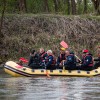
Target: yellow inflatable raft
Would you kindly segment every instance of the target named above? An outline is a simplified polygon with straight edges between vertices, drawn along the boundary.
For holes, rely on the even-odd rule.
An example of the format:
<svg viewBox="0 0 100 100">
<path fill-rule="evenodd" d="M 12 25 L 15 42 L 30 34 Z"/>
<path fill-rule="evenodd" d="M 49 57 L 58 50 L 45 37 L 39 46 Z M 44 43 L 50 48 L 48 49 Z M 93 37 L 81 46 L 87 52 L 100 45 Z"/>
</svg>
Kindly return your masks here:
<svg viewBox="0 0 100 100">
<path fill-rule="evenodd" d="M 47 72 L 50 76 L 77 76 L 81 77 L 79 76 L 86 77 L 95 76 L 100 75 L 100 67 L 97 69 L 91 70 L 93 71 L 88 71 L 76 70 L 70 71 L 72 70 L 64 70 L 60 69 L 52 70 L 38 69 L 34 69 L 34 70 L 30 68 L 18 65 L 18 64 L 12 61 L 8 61 L 8 63 L 7 61 L 4 67 L 5 72 L 15 77 L 26 76 L 27 77 L 42 76 L 47 76 Z"/>
</svg>

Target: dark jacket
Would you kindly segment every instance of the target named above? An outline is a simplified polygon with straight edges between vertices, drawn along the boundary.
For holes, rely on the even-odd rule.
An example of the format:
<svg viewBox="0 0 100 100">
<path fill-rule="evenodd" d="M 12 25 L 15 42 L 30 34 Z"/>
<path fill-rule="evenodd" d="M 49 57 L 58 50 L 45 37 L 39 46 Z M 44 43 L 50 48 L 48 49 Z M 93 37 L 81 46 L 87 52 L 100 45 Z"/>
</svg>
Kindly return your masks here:
<svg viewBox="0 0 100 100">
<path fill-rule="evenodd" d="M 66 57 L 66 61 L 65 61 L 64 65 L 68 67 L 76 67 L 76 56 L 75 58 L 74 54 L 71 54 Z"/>
<path fill-rule="evenodd" d="M 93 58 L 91 54 L 88 54 L 82 58 L 82 65 L 83 67 L 87 66 L 91 66 L 92 68 L 93 64 Z"/>
<path fill-rule="evenodd" d="M 94 64 L 94 69 L 98 68 L 99 66 L 100 68 L 100 57 L 99 57 L 96 59 L 93 60 L 97 62 Z"/>
<path fill-rule="evenodd" d="M 33 65 L 38 65 L 39 63 L 39 58 L 38 54 L 35 54 L 35 56 L 30 56 L 28 66 Z"/>
<path fill-rule="evenodd" d="M 47 58 L 46 65 L 45 65 L 47 69 L 52 69 L 53 66 L 55 66 L 55 60 L 53 56 L 51 55 L 50 54 Z"/>
<path fill-rule="evenodd" d="M 59 65 L 61 62 L 62 61 L 66 59 L 65 56 L 65 54 L 60 54 L 58 57 L 57 61 L 57 65 Z"/>
</svg>

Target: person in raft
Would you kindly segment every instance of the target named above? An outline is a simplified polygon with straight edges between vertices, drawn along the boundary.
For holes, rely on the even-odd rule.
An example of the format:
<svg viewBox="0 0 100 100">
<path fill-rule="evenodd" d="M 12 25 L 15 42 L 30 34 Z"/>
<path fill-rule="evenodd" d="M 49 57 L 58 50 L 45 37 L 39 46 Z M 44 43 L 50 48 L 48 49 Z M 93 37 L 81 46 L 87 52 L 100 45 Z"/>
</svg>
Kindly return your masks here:
<svg viewBox="0 0 100 100">
<path fill-rule="evenodd" d="M 65 59 L 66 59 L 65 55 L 65 51 L 66 49 L 62 47 L 61 49 L 60 47 L 60 53 L 57 59 L 57 61 L 56 65 L 59 70 L 61 68 L 62 70 L 62 64 Z"/>
<path fill-rule="evenodd" d="M 80 67 L 81 70 L 91 71 L 93 68 L 93 62 L 94 64 L 92 54 L 91 55 L 87 49 L 86 49 L 82 51 L 83 55 L 82 53 L 82 63 Z"/>
<path fill-rule="evenodd" d="M 47 55 L 47 58 L 45 62 L 45 65 L 46 69 L 50 69 L 51 70 L 55 69 L 56 60 L 52 52 L 52 50 L 48 50 L 47 53 L 48 57 Z"/>
<path fill-rule="evenodd" d="M 98 69 L 96 68 L 100 67 L 100 45 L 97 50 L 97 56 L 99 57 L 93 60 L 97 62 L 94 64 L 94 69 Z"/>
<path fill-rule="evenodd" d="M 66 53 L 66 59 L 64 63 L 65 69 L 68 70 L 76 70 L 77 69 L 76 66 L 76 58 L 74 54 L 74 52 L 69 52 L 68 50 L 64 52 Z"/>
<path fill-rule="evenodd" d="M 46 60 L 48 55 L 47 54 L 44 49 L 45 48 L 40 48 L 39 53 L 39 58 L 40 66 L 43 67 L 44 67 L 44 61 Z"/>
<path fill-rule="evenodd" d="M 30 53 L 29 63 L 28 61 L 28 66 L 33 69 L 37 69 L 40 68 L 39 63 L 39 59 L 38 55 L 35 50 L 31 50 L 33 51 Z"/>
</svg>

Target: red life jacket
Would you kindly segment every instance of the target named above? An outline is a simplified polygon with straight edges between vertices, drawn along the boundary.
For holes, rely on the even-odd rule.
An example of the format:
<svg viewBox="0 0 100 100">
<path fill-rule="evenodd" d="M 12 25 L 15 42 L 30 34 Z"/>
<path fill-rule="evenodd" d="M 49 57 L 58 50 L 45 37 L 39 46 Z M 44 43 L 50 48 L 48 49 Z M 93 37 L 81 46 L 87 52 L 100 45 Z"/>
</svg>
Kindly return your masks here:
<svg viewBox="0 0 100 100">
<path fill-rule="evenodd" d="M 53 55 L 53 61 L 52 65 L 53 67 L 56 63 L 56 59 Z"/>
<path fill-rule="evenodd" d="M 45 58 L 43 58 L 46 53 L 47 52 L 43 52 L 40 56 L 41 61 L 45 60 L 43 59 Z"/>
<path fill-rule="evenodd" d="M 87 56 L 91 56 L 92 58 L 92 59 L 89 65 L 88 66 L 92 67 L 94 65 L 94 61 L 92 56 L 89 54 L 88 54 L 83 57 L 83 61 L 85 61 L 85 59 Z"/>
</svg>

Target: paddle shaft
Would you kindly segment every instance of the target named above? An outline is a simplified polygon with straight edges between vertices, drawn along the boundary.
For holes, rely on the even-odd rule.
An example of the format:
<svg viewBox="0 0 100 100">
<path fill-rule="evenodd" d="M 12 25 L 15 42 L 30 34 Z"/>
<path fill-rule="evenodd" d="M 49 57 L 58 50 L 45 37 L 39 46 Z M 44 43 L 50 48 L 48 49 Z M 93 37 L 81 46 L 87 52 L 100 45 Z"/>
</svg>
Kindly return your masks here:
<svg viewBox="0 0 100 100">
<path fill-rule="evenodd" d="M 47 77 L 51 77 L 48 72 L 47 68 L 46 67 L 45 60 L 44 62 L 45 68 Z"/>
<path fill-rule="evenodd" d="M 81 62 L 82 62 L 80 58 L 76 55 L 74 56 Z"/>
</svg>

